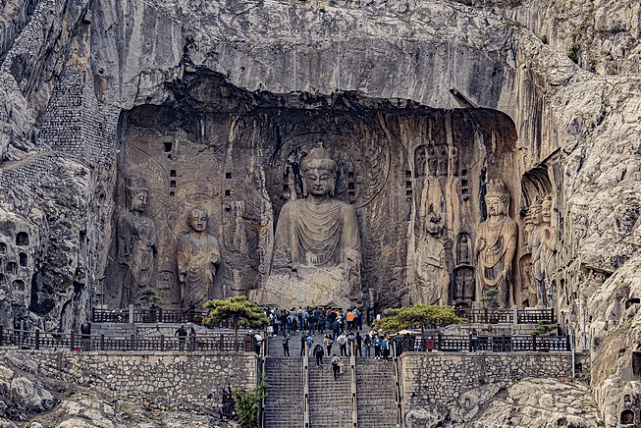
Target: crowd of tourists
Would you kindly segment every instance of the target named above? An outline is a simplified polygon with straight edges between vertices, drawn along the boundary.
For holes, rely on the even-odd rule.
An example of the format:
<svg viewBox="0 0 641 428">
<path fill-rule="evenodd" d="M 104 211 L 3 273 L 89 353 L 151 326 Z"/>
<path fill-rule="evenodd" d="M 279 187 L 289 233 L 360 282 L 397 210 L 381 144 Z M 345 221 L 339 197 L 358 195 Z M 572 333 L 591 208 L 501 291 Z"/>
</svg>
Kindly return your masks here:
<svg viewBox="0 0 641 428">
<path fill-rule="evenodd" d="M 321 368 L 324 355 L 332 357 L 332 366 L 336 366 L 336 360 L 340 361 L 340 357 L 349 357 L 353 353 L 357 356 L 372 357 L 376 359 L 389 359 L 392 344 L 389 338 L 373 330 L 368 328 L 363 315 L 357 307 L 345 311 L 340 309 L 313 307 L 304 309 L 299 307 L 288 310 L 283 310 L 268 308 L 267 313 L 270 323 L 267 329 L 268 335 L 273 336 L 283 335 L 282 343 L 284 356 L 290 356 L 290 341 L 294 335 L 299 335 L 300 349 L 299 356 L 304 356 L 306 351 L 312 356 L 316 358 L 316 365 Z M 372 325 L 374 316 L 371 314 L 367 324 Z M 364 333 L 364 326 L 368 331 Z"/>
</svg>

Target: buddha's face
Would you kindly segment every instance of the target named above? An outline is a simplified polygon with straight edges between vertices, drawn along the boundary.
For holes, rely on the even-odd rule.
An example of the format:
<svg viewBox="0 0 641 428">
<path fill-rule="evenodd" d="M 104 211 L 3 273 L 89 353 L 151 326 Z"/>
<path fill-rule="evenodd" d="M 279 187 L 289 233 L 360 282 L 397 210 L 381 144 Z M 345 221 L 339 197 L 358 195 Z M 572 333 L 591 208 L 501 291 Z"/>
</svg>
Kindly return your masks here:
<svg viewBox="0 0 641 428">
<path fill-rule="evenodd" d="M 197 232 L 201 232 L 206 231 L 208 218 L 207 217 L 207 213 L 201 210 L 193 210 L 191 214 L 191 227 Z"/>
<path fill-rule="evenodd" d="M 146 208 L 148 200 L 148 192 L 144 191 L 136 193 L 137 194 L 133 197 L 132 204 L 132 210 L 135 211 L 140 212 L 144 212 Z"/>
<path fill-rule="evenodd" d="M 502 201 L 500 197 L 490 197 L 486 199 L 486 205 L 488 212 L 490 216 L 498 216 L 506 214 L 506 204 Z"/>
<path fill-rule="evenodd" d="M 332 174 L 325 169 L 313 168 L 308 170 L 305 177 L 307 192 L 312 195 L 317 197 L 329 195 L 334 183 Z"/>
<path fill-rule="evenodd" d="M 551 221 L 552 205 L 552 201 L 548 200 L 545 200 L 542 204 L 541 211 L 542 222 L 549 224 Z"/>
</svg>

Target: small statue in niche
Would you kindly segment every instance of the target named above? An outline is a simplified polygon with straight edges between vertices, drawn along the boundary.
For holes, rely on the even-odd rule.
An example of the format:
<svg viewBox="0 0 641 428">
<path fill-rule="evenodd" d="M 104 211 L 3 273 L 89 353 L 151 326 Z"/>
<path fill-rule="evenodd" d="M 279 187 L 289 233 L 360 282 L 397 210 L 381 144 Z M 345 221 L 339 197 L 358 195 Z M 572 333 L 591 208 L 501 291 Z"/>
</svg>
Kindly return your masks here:
<svg viewBox="0 0 641 428">
<path fill-rule="evenodd" d="M 157 253 L 157 236 L 153 221 L 145 215 L 149 194 L 145 179 L 140 177 L 130 177 L 126 184 L 126 194 L 129 210 L 120 216 L 118 224 L 118 252 L 119 278 L 122 282 L 123 290 L 121 298 L 121 307 L 140 303 L 144 291 L 150 286 L 155 270 L 155 257 Z"/>
<path fill-rule="evenodd" d="M 337 165 L 324 148 L 312 148 L 301 163 L 301 170 L 304 198 L 287 202 L 281 210 L 276 227 L 272 271 L 264 289 L 255 299 L 265 304 L 275 304 L 282 307 L 301 306 L 309 305 L 312 300 L 318 305 L 333 305 L 346 308 L 361 303 L 363 295 L 360 281 L 361 245 L 355 208 L 351 205 L 333 198 L 336 185 Z"/>
<path fill-rule="evenodd" d="M 486 292 L 491 289 L 495 289 L 499 292 L 497 298 L 499 307 L 514 306 L 514 293 L 511 287 L 513 283 L 512 272 L 512 264 L 516 249 L 517 241 L 517 224 L 507 215 L 509 207 L 509 194 L 503 182 L 499 180 L 491 180 L 487 186 L 487 192 L 485 196 L 485 201 L 488 214 L 488 219 L 481 224 L 478 229 L 476 247 L 478 280 L 477 285 L 477 299 L 484 297 Z"/>
<path fill-rule="evenodd" d="M 454 279 L 453 302 L 456 307 L 470 307 L 474 298 L 474 273 L 473 268 L 465 266 L 456 269 L 454 273 Z"/>
<path fill-rule="evenodd" d="M 187 221 L 192 231 L 180 238 L 177 249 L 177 257 L 178 273 L 181 291 L 181 301 L 182 307 L 194 306 L 200 307 L 208 300 L 210 291 L 213 287 L 217 267 L 220 262 L 220 251 L 217 239 L 207 233 L 208 213 L 205 208 L 193 208 Z"/>
</svg>

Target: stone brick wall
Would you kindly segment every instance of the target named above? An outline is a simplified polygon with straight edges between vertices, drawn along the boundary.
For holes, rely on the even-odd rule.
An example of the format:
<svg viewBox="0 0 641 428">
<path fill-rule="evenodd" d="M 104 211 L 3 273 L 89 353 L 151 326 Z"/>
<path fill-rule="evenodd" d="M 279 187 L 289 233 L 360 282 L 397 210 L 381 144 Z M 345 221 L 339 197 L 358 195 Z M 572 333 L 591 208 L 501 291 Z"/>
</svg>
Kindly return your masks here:
<svg viewBox="0 0 641 428">
<path fill-rule="evenodd" d="M 404 410 L 430 407 L 436 404 L 447 407 L 453 405 L 462 394 L 470 390 L 490 383 L 509 382 L 526 378 L 547 378 L 570 377 L 572 373 L 572 356 L 570 352 L 556 353 L 534 353 L 528 352 L 451 354 L 434 352 L 430 353 L 411 353 L 403 353 L 400 359 L 400 375 Z M 576 363 L 586 370 L 589 357 L 583 354 L 577 354 Z"/>
<path fill-rule="evenodd" d="M 236 353 L 232 352 L 215 354 L 198 352 L 180 353 L 145 352 L 78 352 L 45 350 L 47 351 L 22 351 L 27 358 L 37 361 L 39 374 L 49 377 L 71 381 L 93 389 L 109 397 L 146 401 L 153 405 L 186 410 L 192 409 L 215 413 L 221 410 L 225 400 L 229 400 L 231 390 L 238 388 L 249 389 L 255 387 L 259 376 L 257 358 L 254 353 Z M 0 358 L 4 353 L 12 351 L 0 352 Z"/>
</svg>

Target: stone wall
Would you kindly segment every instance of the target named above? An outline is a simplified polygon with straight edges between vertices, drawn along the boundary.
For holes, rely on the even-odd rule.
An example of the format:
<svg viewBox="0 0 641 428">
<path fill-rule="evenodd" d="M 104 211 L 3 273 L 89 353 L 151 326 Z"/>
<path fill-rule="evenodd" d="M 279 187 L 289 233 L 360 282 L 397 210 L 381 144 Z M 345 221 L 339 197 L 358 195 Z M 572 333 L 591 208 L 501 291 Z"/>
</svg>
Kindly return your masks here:
<svg viewBox="0 0 641 428">
<path fill-rule="evenodd" d="M 455 407 L 465 393 L 492 383 L 510 383 L 527 378 L 555 378 L 572 376 L 572 353 L 532 353 L 528 352 L 502 353 L 486 353 L 452 354 L 432 352 L 433 353 L 404 353 L 400 359 L 400 377 L 402 392 L 404 413 L 413 409 L 428 408 L 437 405 L 448 407 Z M 576 354 L 577 367 L 585 368 L 588 358 L 587 354 Z"/>
<path fill-rule="evenodd" d="M 148 402 L 153 405 L 187 410 L 192 409 L 210 413 L 221 412 L 227 400 L 231 400 L 231 390 L 236 388 L 251 389 L 256 385 L 258 377 L 257 356 L 253 353 L 234 353 L 230 352 L 214 354 L 201 352 L 179 353 L 155 352 L 73 352 L 67 350 L 20 351 L 24 357 L 38 362 L 38 374 L 48 377 L 70 381 L 93 389 L 107 397 L 127 399 L 135 401 Z M 6 354 L 14 351 L 2 351 L 0 355 L 5 358 Z"/>
</svg>

